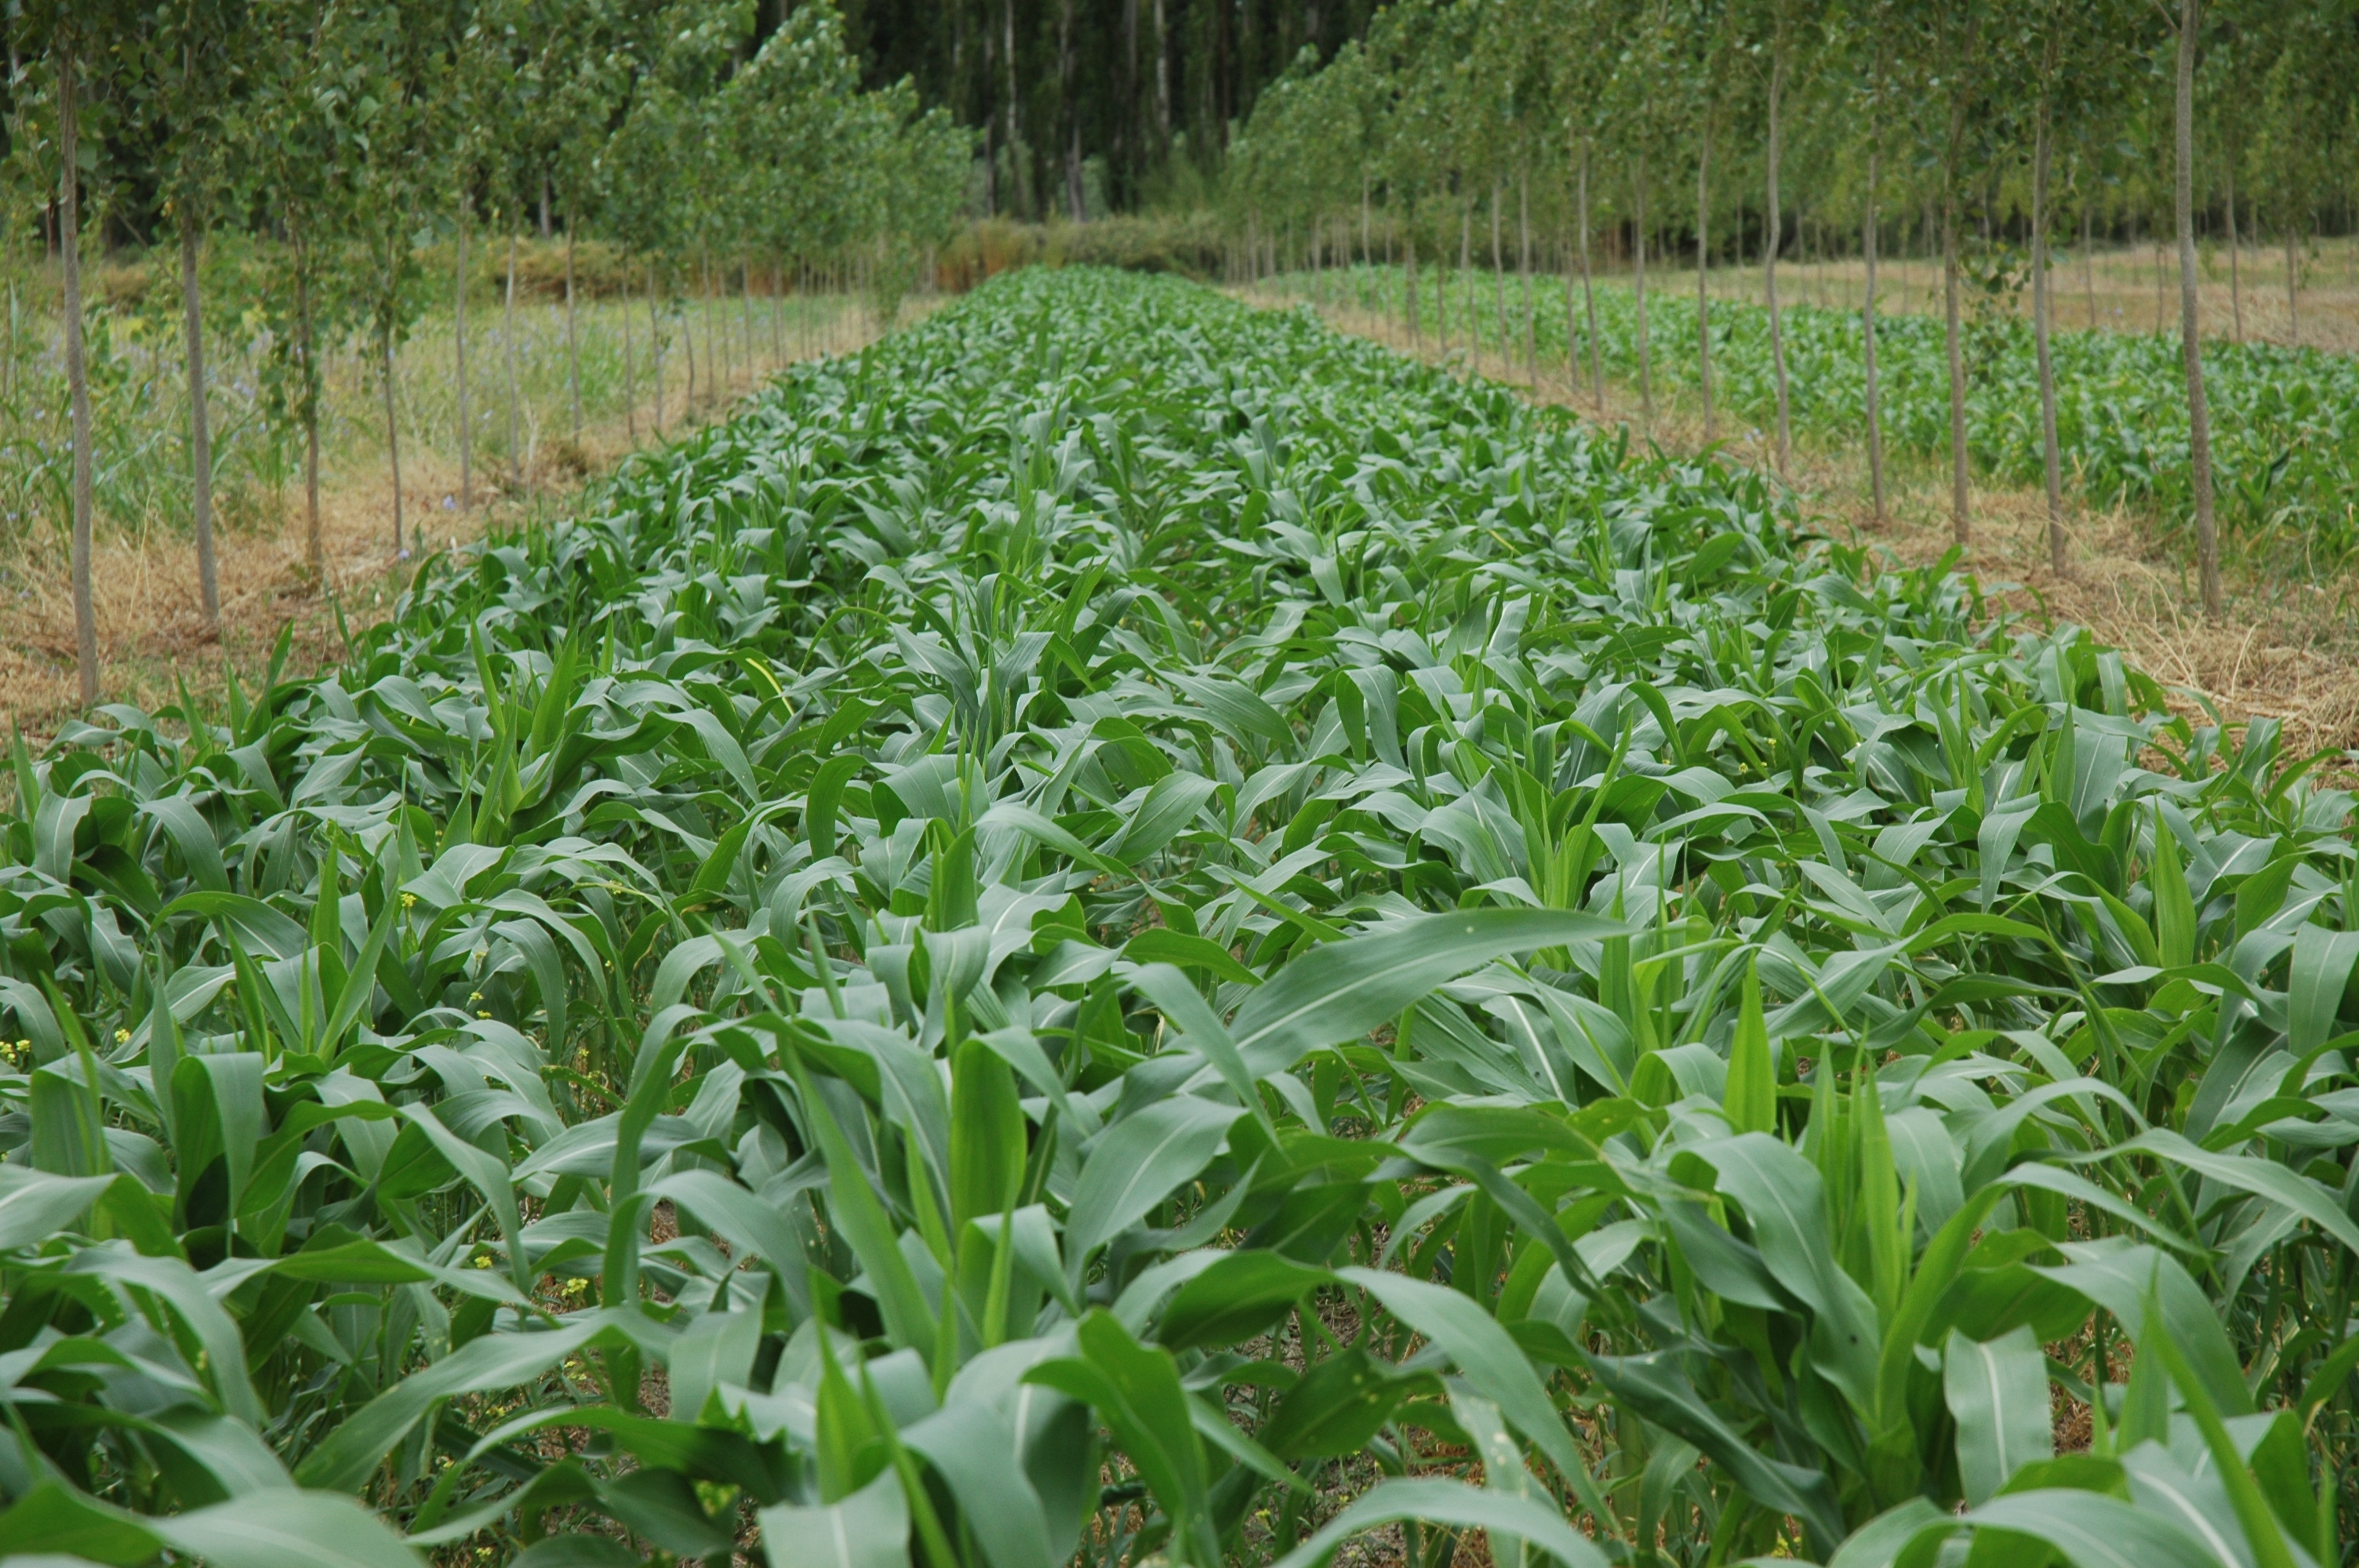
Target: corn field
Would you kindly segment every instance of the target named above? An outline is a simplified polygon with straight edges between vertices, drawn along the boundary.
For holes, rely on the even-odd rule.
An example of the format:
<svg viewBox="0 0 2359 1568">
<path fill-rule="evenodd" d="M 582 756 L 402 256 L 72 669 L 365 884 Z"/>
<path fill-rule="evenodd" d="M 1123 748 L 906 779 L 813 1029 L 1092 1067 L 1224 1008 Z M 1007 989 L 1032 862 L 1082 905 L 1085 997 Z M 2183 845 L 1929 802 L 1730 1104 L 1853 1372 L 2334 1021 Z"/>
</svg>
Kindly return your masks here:
<svg viewBox="0 0 2359 1568">
<path fill-rule="evenodd" d="M 232 687 L 226 714 L 108 707 L 39 757 L 17 745 L 0 844 L 0 1552 L 118 1564 L 678 1563 L 1014 1568 L 1457 1561 L 1696 1568 L 1781 1558 L 1847 1568 L 2319 1568 L 2342 1562 L 2353 1416 L 2358 896 L 2345 795 L 2258 722 L 2233 733 L 2170 715 L 2155 683 L 2080 633 L 2011 622 L 1955 573 L 1893 570 L 1805 532 L 1757 475 L 1656 455 L 1322 328 L 1165 278 L 1038 269 L 1007 276 L 859 355 L 798 365 L 738 419 L 626 463 L 571 522 L 440 560 L 336 673 Z"/>
<path fill-rule="evenodd" d="M 1671 273 L 1641 300 L 1625 282 L 1582 288 L 1577 275 L 1519 276 L 1511 270 L 1421 268 L 1414 287 L 1401 267 L 1362 265 L 1280 275 L 1262 287 L 1322 308 L 1341 307 L 1417 323 L 1420 338 L 1462 354 L 1472 345 L 1513 365 L 1540 367 L 1586 386 L 1598 372 L 1616 384 L 1622 404 L 1637 405 L 1640 389 L 1692 412 L 1703 395 L 1693 271 Z M 2347 564 L 2359 545 L 2359 361 L 2348 354 L 2266 343 L 2206 344 L 2212 456 L 2222 516 L 2231 535 L 2256 555 L 2304 562 L 2314 575 Z M 2086 505 L 2136 505 L 2181 532 L 2190 511 L 2189 427 L 2180 339 L 2167 333 L 2057 331 L 2052 341 L 2060 470 Z M 1973 322 L 1965 339 L 1967 432 L 1975 469 L 2007 482 L 2037 488 L 2042 474 L 2042 435 L 2033 329 L 2012 317 L 1990 315 Z M 1856 446 L 1866 437 L 1862 311 L 1787 304 L 1780 323 L 1792 427 L 1823 444 Z M 1890 449 L 1928 460 L 1944 455 L 1950 437 L 1941 320 L 1931 316 L 1880 313 L 1876 320 L 1881 438 Z M 1774 430 L 1777 405 L 1767 310 L 1753 303 L 1714 298 L 1707 310 L 1712 399 L 1740 434 Z"/>
</svg>

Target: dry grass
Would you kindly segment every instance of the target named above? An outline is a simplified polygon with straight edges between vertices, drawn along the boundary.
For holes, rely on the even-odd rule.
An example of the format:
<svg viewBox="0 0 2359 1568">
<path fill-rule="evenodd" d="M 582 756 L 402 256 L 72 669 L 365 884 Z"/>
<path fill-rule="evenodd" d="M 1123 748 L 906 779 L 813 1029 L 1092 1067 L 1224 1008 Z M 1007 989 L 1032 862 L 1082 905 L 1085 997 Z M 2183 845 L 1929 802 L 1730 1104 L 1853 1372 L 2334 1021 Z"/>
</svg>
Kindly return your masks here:
<svg viewBox="0 0 2359 1568">
<path fill-rule="evenodd" d="M 2260 561 L 2224 560 L 2226 612 L 2217 623 L 2203 618 L 2191 565 L 2159 540 L 2153 517 L 2135 511 L 2091 512 L 2066 499 L 2066 569 L 2049 563 L 2045 499 L 2038 491 L 1978 483 L 1970 492 L 1971 543 L 1964 558 L 1994 600 L 2047 625 L 2070 623 L 2116 647 L 2173 692 L 2174 704 L 2193 718 L 2208 705 L 2232 725 L 2265 716 L 2283 720 L 2288 755 L 2359 747 L 2359 630 L 2350 611 L 2359 583 L 2352 574 L 2305 581 Z M 1886 515 L 1873 514 L 1864 452 L 1846 449 L 1798 449 L 1788 480 L 1809 517 L 1828 533 L 1868 545 L 1898 566 L 1937 562 L 1953 545 L 1946 470 L 1914 460 L 1888 460 Z M 1707 447 L 1699 416 L 1690 408 L 1663 408 L 1642 425 L 1634 392 L 1611 387 L 1603 409 L 1586 389 L 1544 369 L 1535 384 L 1523 363 L 1485 352 L 1474 368 L 1541 401 L 1631 427 L 1633 442 L 1650 439 L 1669 453 L 1695 453 Z M 1440 363 L 1430 340 L 1416 351 L 1391 321 L 1362 312 L 1330 308 L 1324 314 L 1337 327 Z M 1716 443 L 1723 458 L 1768 471 L 1775 455 L 1750 431 Z M 1298 299 L 1255 297 L 1256 302 L 1294 307 Z M 1464 365 L 1463 348 L 1453 350 L 1448 362 Z"/>
<path fill-rule="evenodd" d="M 233 669 L 250 685 L 259 677 L 282 631 L 290 634 L 288 669 L 298 674 L 329 665 L 344 653 L 337 611 L 353 633 L 388 615 L 419 560 L 430 551 L 474 542 L 487 532 L 564 514 L 590 477 L 608 470 L 634 448 L 625 419 L 619 416 L 585 425 L 580 443 L 562 438 L 537 444 L 531 466 L 504 492 L 480 460 L 475 468 L 475 507 L 458 509 L 456 457 L 405 445 L 402 464 L 405 514 L 414 544 L 409 562 L 392 556 L 392 469 L 381 457 L 322 477 L 321 529 L 324 576 L 316 581 L 308 561 L 306 515 L 299 486 L 284 497 L 270 522 L 223 532 L 216 550 L 223 614 L 218 636 L 204 624 L 192 546 L 186 537 L 164 528 L 103 530 L 94 543 L 91 585 L 99 633 L 102 700 L 154 711 L 178 703 L 183 681 L 201 708 L 211 704 Z M 20 730 L 30 741 L 48 737 L 80 714 L 71 577 L 63 541 L 44 538 L 0 562 L 0 730 Z M 741 369 L 717 399 L 700 398 L 697 423 L 724 416 L 777 366 L 766 362 L 750 373 Z M 853 349 L 877 335 L 866 318 L 848 319 L 821 351 Z M 676 421 L 685 393 L 685 368 L 668 377 L 667 405 Z M 649 444 L 643 407 L 639 445 Z"/>
</svg>

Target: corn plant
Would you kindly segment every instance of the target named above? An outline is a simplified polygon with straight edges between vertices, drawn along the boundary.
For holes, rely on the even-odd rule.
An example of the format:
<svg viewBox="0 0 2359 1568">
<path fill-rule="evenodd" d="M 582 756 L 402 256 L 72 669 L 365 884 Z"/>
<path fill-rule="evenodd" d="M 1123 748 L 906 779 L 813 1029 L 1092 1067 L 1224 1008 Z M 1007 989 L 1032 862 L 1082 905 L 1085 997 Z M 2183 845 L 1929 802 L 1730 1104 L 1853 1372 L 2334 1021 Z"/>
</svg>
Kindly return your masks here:
<svg viewBox="0 0 2359 1568">
<path fill-rule="evenodd" d="M 2263 343 L 2205 343 L 2220 506 L 2226 520 L 2250 545 L 2332 568 L 2359 551 L 2359 531 L 2348 502 L 2359 467 L 2359 377 L 2350 355 Z M 2161 333 L 2067 331 L 2053 336 L 2060 458 L 2068 481 L 2092 506 L 2133 504 L 2181 519 L 2190 508 L 2188 415 L 2179 339 Z M 2013 484 L 2038 483 L 2042 460 L 2032 328 L 2027 321 L 1995 317 L 1970 333 L 1968 404 L 1973 459 L 1981 470 Z M 1843 442 L 1864 439 L 1866 420 L 1860 312 L 1790 305 L 1782 309 L 1792 422 L 1809 433 Z M 1948 398 L 1941 321 L 1930 316 L 1878 314 L 1877 346 L 1885 438 L 1896 448 L 1928 459 L 1948 451 Z M 1776 402 L 1767 309 L 1745 302 L 1715 299 L 1709 314 L 1715 397 L 1758 431 L 1773 426 Z M 1526 351 L 1520 301 L 1509 320 L 1493 310 L 1494 280 L 1457 272 L 1444 283 L 1420 278 L 1426 317 L 1440 309 L 1492 352 L 1519 359 Z M 1691 396 L 1699 391 L 1695 301 L 1661 293 L 1648 301 L 1651 377 L 1658 386 Z M 1598 358 L 1610 376 L 1635 383 L 1639 361 L 1636 297 L 1619 285 L 1597 287 Z M 1366 308 L 1401 310 L 1406 281 L 1396 268 L 1357 267 L 1332 281 L 1288 274 L 1275 286 L 1304 297 L 1336 294 Z M 1542 288 L 1532 300 L 1534 335 L 1543 363 L 1590 362 L 1586 315 L 1569 322 L 1561 290 Z"/>
<path fill-rule="evenodd" d="M 858 356 L 800 365 L 738 420 L 625 464 L 579 518 L 442 561 L 336 673 L 230 688 L 226 711 L 103 709 L 39 758 L 18 747 L 0 853 L 0 1002 L 16 1034 L 0 1126 L 0 1550 L 112 1563 L 728 1562 L 1045 1568 L 1065 1562 L 1321 1564 L 1371 1529 L 1430 1568 L 1479 1530 L 1497 1561 L 1696 1568 L 1769 1556 L 1866 1568 L 1951 1562 L 2286 1568 L 2341 1562 L 2355 1254 L 2352 806 L 2258 722 L 2238 734 L 2169 716 L 2152 681 L 2080 633 L 2011 623 L 1949 570 L 1893 571 L 1800 533 L 1755 475 L 1627 449 L 1554 412 L 1176 281 L 1082 271 L 1013 274 Z"/>
</svg>

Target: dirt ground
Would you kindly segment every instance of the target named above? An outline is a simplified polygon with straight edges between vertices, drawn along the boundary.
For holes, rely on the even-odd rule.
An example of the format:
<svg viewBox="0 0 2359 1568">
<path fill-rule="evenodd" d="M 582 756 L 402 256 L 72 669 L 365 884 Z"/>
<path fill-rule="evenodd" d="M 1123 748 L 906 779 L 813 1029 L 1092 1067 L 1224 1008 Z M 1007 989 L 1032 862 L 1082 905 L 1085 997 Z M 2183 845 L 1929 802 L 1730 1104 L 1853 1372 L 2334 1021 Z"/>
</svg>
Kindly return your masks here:
<svg viewBox="0 0 2359 1568">
<path fill-rule="evenodd" d="M 2217 623 L 2203 618 L 2191 563 L 2158 543 L 2152 518 L 2133 511 L 2089 511 L 2065 498 L 2066 570 L 2050 565 L 2044 495 L 2035 491 L 1977 484 L 1970 493 L 1972 541 L 1963 558 L 1995 600 L 2048 624 L 2072 623 L 2123 652 L 2172 692 L 2175 706 L 2200 722 L 2206 704 L 2233 725 L 2265 716 L 2283 720 L 2288 757 L 2359 746 L 2359 577 L 2348 572 L 2312 582 L 2261 563 L 2223 558 L 2225 614 Z M 1953 545 L 1947 470 L 1916 460 L 1887 460 L 1886 515 L 1874 514 L 1864 451 L 1797 449 L 1788 481 L 1818 527 L 1870 545 L 1900 566 L 1937 562 Z M 1536 385 L 1523 364 L 1485 353 L 1478 372 L 1522 388 L 1535 399 L 1631 427 L 1634 443 L 1650 438 L 1667 452 L 1694 453 L 1706 447 L 1700 421 L 1692 411 L 1659 409 L 1650 424 L 1640 419 L 1636 395 L 1610 386 L 1603 409 L 1588 389 L 1544 368 Z M 1335 326 L 1409 352 L 1407 336 L 1379 316 L 1332 308 L 1323 313 Z M 1718 443 L 1723 458 L 1774 471 L 1774 454 L 1748 431 Z M 1270 297 L 1256 302 L 1292 306 L 1299 301 Z M 1463 349 L 1452 350 L 1451 363 L 1463 364 Z M 1421 357 L 1440 362 L 1428 341 Z"/>
</svg>

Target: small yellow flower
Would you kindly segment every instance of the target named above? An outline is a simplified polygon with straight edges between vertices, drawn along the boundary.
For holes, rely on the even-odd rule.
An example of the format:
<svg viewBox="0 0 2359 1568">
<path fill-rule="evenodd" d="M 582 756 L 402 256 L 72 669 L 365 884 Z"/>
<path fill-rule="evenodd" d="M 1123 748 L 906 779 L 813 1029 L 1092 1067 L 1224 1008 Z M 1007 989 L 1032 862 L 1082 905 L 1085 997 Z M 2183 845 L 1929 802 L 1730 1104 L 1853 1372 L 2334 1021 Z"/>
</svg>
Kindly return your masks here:
<svg viewBox="0 0 2359 1568">
<path fill-rule="evenodd" d="M 478 1010 L 477 1015 L 479 1019 L 488 1020 L 493 1016 L 492 1012 L 488 1010 Z"/>
<path fill-rule="evenodd" d="M 131 1038 L 130 1031 L 126 1028 L 118 1027 L 114 1033 L 115 1041 L 119 1044 L 127 1044 Z"/>
<path fill-rule="evenodd" d="M 473 1260 L 473 1266 L 478 1269 L 483 1269 L 486 1270 L 492 1267 L 492 1259 L 486 1254 L 478 1254 Z"/>
<path fill-rule="evenodd" d="M 401 896 L 401 907 L 406 910 L 414 908 L 419 902 L 417 893 L 409 892 L 404 892 Z"/>
<path fill-rule="evenodd" d="M 483 1000 L 483 994 L 480 990 L 476 990 L 470 993 L 469 1000 L 473 1002 Z"/>
</svg>

